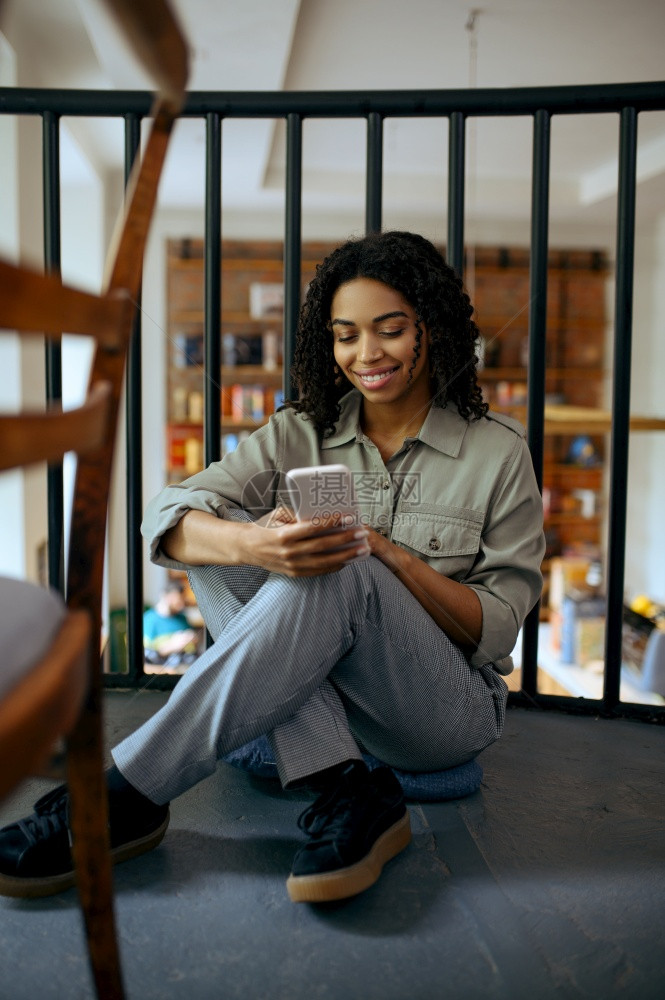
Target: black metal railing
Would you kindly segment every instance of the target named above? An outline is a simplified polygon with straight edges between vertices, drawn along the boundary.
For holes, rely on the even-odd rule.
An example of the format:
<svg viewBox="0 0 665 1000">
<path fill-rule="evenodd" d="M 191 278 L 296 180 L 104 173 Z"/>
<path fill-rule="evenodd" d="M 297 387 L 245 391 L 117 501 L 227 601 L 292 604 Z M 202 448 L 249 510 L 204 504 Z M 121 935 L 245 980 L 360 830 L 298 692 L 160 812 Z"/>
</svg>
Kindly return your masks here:
<svg viewBox="0 0 665 1000">
<path fill-rule="evenodd" d="M 549 202 L 550 133 L 553 115 L 616 113 L 620 119 L 618 162 L 618 208 L 614 348 L 604 686 L 601 700 L 542 695 L 537 686 L 539 610 L 534 608 L 523 628 L 522 692 L 511 694 L 512 703 L 665 721 L 665 708 L 620 702 L 620 689 L 626 523 L 636 179 L 637 115 L 665 109 L 665 82 L 551 88 L 287 93 L 191 93 L 181 115 L 206 121 L 206 152 L 204 378 L 204 453 L 206 463 L 220 458 L 220 408 L 221 179 L 222 123 L 231 118 L 272 118 L 286 121 L 286 192 L 284 270 L 285 302 L 284 389 L 291 393 L 290 367 L 300 296 L 302 169 L 302 121 L 313 118 L 359 118 L 367 122 L 365 229 L 378 231 L 382 226 L 383 124 L 386 117 L 446 117 L 449 121 L 447 258 L 460 274 L 464 265 L 465 135 L 467 118 L 495 116 L 529 116 L 533 122 L 528 395 L 527 410 L 528 439 L 538 480 L 542 486 L 543 463 Z M 149 114 L 153 97 L 143 92 L 98 92 L 0 88 L 0 113 L 42 116 L 43 146 L 45 266 L 57 271 L 60 260 L 58 121 L 63 116 L 121 117 L 125 122 L 125 160 L 127 172 L 137 149 L 141 119 Z M 142 561 L 139 525 L 143 503 L 141 492 L 141 421 L 140 318 L 129 362 L 127 401 L 128 642 L 129 674 L 108 675 L 108 684 L 136 685 L 142 682 Z M 62 579 L 62 478 L 55 470 L 49 477 L 50 576 L 55 585 Z M 58 345 L 47 347 L 48 397 L 58 399 L 61 391 L 61 365 Z M 151 678 L 151 684 L 173 685 L 173 678 Z"/>
</svg>

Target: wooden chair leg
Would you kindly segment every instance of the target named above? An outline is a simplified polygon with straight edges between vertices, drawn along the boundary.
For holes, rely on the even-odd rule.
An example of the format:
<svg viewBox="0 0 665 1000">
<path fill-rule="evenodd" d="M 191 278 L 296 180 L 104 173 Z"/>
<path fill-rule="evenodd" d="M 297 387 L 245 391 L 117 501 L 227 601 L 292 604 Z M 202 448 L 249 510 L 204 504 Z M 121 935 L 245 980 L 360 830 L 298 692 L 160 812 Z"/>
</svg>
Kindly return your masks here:
<svg viewBox="0 0 665 1000">
<path fill-rule="evenodd" d="M 103 762 L 103 737 L 100 711 L 87 705 L 67 743 L 67 767 L 70 798 L 70 820 L 73 842 L 72 849 L 90 962 L 98 997 L 102 1000 L 124 1000 L 124 994 L 114 913 L 108 820 L 107 794 Z M 99 700 L 100 691 L 91 691 L 88 699 Z"/>
</svg>

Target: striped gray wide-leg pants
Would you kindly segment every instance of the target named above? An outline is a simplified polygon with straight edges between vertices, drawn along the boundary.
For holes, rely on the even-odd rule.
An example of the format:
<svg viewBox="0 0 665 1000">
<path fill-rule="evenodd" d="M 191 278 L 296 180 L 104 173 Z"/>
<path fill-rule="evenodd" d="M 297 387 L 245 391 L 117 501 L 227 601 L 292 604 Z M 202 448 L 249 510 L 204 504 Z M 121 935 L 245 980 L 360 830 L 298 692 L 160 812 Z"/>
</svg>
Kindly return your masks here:
<svg viewBox="0 0 665 1000">
<path fill-rule="evenodd" d="M 383 562 L 372 556 L 351 562 L 339 572 L 309 578 L 292 578 L 251 567 L 202 566 L 190 569 L 190 580 L 214 643 L 186 672 L 163 708 L 113 750 L 114 761 L 127 780 L 156 803 L 167 802 L 213 772 L 218 759 L 260 735 L 268 732 L 284 786 L 361 754 L 360 746 L 389 765 L 405 770 L 432 771 L 467 762 L 501 735 L 505 714 L 507 686 L 490 665 L 475 669 Z"/>
</svg>

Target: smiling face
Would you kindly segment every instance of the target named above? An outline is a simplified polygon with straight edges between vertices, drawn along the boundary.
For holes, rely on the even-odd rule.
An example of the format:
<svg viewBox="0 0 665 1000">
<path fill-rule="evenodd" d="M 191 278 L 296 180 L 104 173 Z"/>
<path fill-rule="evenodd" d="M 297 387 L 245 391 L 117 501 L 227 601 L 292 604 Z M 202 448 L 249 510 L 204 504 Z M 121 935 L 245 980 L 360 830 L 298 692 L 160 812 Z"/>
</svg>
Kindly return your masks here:
<svg viewBox="0 0 665 1000">
<path fill-rule="evenodd" d="M 340 286 L 333 297 L 331 307 L 331 325 L 334 341 L 333 351 L 337 365 L 370 404 L 411 403 L 416 407 L 429 404 L 430 394 L 427 333 L 423 328 L 417 359 L 417 314 L 400 292 L 381 282 L 365 278 L 356 278 Z"/>
</svg>

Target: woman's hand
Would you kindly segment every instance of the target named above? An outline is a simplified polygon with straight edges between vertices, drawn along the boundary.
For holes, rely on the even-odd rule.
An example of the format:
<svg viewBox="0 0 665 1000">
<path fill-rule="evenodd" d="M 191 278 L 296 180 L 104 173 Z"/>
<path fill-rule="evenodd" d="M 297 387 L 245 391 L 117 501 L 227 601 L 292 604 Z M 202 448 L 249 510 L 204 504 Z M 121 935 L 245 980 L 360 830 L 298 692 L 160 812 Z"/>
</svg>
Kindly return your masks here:
<svg viewBox="0 0 665 1000">
<path fill-rule="evenodd" d="M 260 517 L 254 523 L 263 527 L 273 528 L 283 524 L 292 523 L 296 522 L 296 517 L 294 512 L 290 509 L 286 507 L 281 506 Z"/>
<path fill-rule="evenodd" d="M 214 514 L 191 509 L 161 537 L 160 547 L 166 556 L 185 565 L 254 565 L 289 576 L 310 576 L 339 571 L 353 558 L 368 555 L 367 530 L 357 525 L 343 525 L 341 515 L 335 515 L 318 524 L 313 521 L 296 521 L 292 511 L 281 507 L 254 522 L 243 522 L 218 518 Z"/>
<path fill-rule="evenodd" d="M 291 577 L 305 577 L 340 571 L 352 559 L 369 554 L 367 529 L 356 526 L 345 526 L 340 516 L 334 515 L 319 522 L 309 521 L 297 521 L 292 511 L 285 508 L 279 508 L 253 523 L 244 526 L 241 544 L 245 562 Z"/>
</svg>

